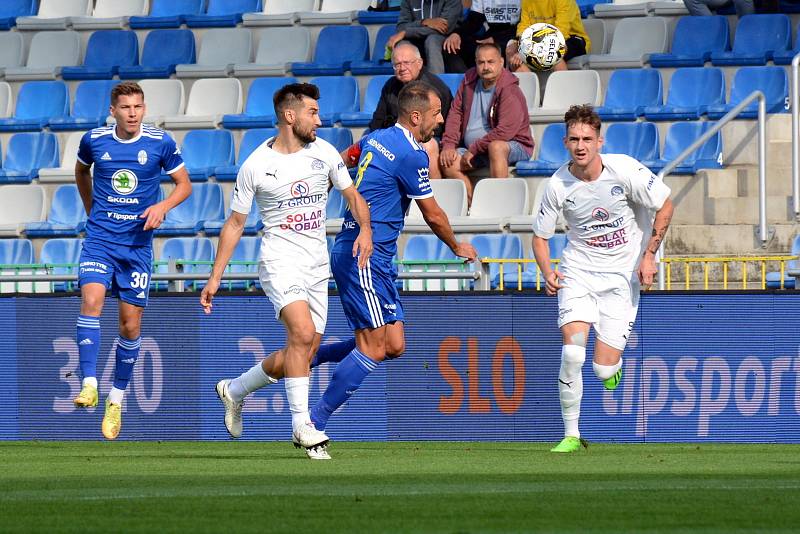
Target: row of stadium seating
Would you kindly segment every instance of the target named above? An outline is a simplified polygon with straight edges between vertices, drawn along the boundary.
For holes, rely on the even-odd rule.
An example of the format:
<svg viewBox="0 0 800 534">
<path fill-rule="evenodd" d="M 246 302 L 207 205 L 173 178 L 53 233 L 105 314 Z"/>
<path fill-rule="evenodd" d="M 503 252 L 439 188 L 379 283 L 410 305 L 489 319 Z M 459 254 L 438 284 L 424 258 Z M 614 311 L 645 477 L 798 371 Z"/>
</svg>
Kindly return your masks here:
<svg viewBox="0 0 800 534">
<path fill-rule="evenodd" d="M 59 167 L 59 148 L 55 135 L 50 133 L 19 133 L 12 135 L 9 141 L 6 158 L 0 170 L 0 183 L 29 183 L 38 178 L 41 183 L 70 182 L 74 180 L 74 167 L 78 144 L 83 132 L 71 133 L 65 144 L 64 155 Z M 240 165 L 262 142 L 276 134 L 275 128 L 261 128 L 246 131 L 241 140 L 237 158 L 233 133 L 228 130 L 191 130 L 185 136 L 180 146 L 192 182 L 202 182 L 214 178 L 217 182 L 235 181 Z M 607 127 L 603 149 L 604 153 L 625 153 L 641 161 L 656 173 L 714 124 L 709 122 L 687 121 L 673 123 L 669 128 L 664 142 L 663 157 L 657 126 L 652 122 L 614 123 Z M 545 126 L 536 154 L 530 161 L 517 162 L 516 171 L 517 176 L 550 175 L 568 158 L 563 142 L 565 129 L 561 122 Z M 722 142 L 721 134 L 717 133 L 699 149 L 689 156 L 675 172 L 683 174 L 693 174 L 703 168 L 717 168 L 721 166 Z M 320 137 L 330 142 L 341 152 L 353 143 L 351 130 L 344 128 L 321 128 L 316 131 Z M 169 181 L 169 177 L 163 174 L 162 181 Z"/>
<path fill-rule="evenodd" d="M 396 31 L 393 25 L 382 26 L 377 33 L 370 58 L 368 31 L 365 26 L 327 26 L 318 33 L 313 60 L 309 61 L 311 37 L 308 29 L 299 27 L 267 29 L 256 35 L 244 28 L 222 28 L 205 31 L 198 47 L 191 29 L 153 30 L 146 36 L 140 62 L 137 33 L 130 30 L 99 30 L 91 33 L 82 64 L 80 60 L 81 38 L 76 31 L 42 32 L 35 34 L 31 42 L 27 60 L 23 66 L 23 38 L 19 32 L 3 32 L 0 36 L 3 51 L 0 62 L 7 80 L 24 80 L 62 77 L 67 80 L 108 79 L 118 75 L 121 79 L 167 78 L 174 74 L 178 77 L 195 78 L 237 76 L 282 76 L 289 71 L 298 76 L 342 75 L 348 71 L 355 75 L 392 74 L 391 64 L 383 60 L 386 40 Z M 746 15 L 738 22 L 731 50 L 728 19 L 724 16 L 683 17 L 678 21 L 670 47 L 668 25 L 666 19 L 654 17 L 645 19 L 628 18 L 618 21 L 608 54 L 604 52 L 605 24 L 601 21 L 586 21 L 599 47 L 592 53 L 571 60 L 572 67 L 603 69 L 615 68 L 700 66 L 709 61 L 716 66 L 737 66 L 774 64 L 787 65 L 800 49 L 800 39 L 792 49 L 792 35 L 789 16 L 779 15 Z M 254 57 L 252 44 L 257 37 L 259 43 Z"/>
<path fill-rule="evenodd" d="M 597 109 L 602 119 L 609 121 L 660 120 L 719 119 L 756 89 L 765 93 L 768 114 L 786 112 L 789 83 L 785 70 L 779 66 L 743 67 L 736 71 L 727 102 L 724 72 L 716 68 L 679 68 L 673 72 L 665 103 L 661 73 L 654 69 L 631 69 L 614 71 L 610 77 L 603 105 Z M 248 92 L 246 105 L 242 107 L 240 82 L 235 79 L 200 79 L 192 87 L 187 104 L 182 113 L 183 87 L 178 80 L 142 80 L 144 88 L 148 90 L 148 122 L 178 129 L 215 127 L 219 125 L 231 129 L 273 127 L 275 119 L 271 96 L 278 88 L 297 79 L 288 78 L 260 78 L 253 81 Z M 0 119 L 0 132 L 38 131 L 45 128 L 55 131 L 85 130 L 106 124 L 108 118 L 109 92 L 118 81 L 91 80 L 80 83 L 76 88 L 74 101 L 70 107 L 68 87 L 61 81 L 26 82 L 20 86 L 15 108 L 11 111 L 11 88 L 0 81 L 0 116 L 4 109 L 12 116 Z M 598 74 L 591 70 L 554 72 L 548 79 L 540 107 L 538 79 L 534 74 L 520 75 L 520 83 L 528 103 L 531 123 L 559 122 L 570 104 L 577 101 L 601 104 L 602 89 Z M 348 127 L 367 126 L 388 76 L 376 75 L 370 81 L 361 105 L 359 87 L 353 77 L 324 77 L 312 79 L 321 89 L 320 118 L 325 127 L 338 123 Z M 757 116 L 757 103 L 752 102 L 738 118 L 751 119 Z M 462 75 L 442 75 L 455 92 Z"/>
<path fill-rule="evenodd" d="M 0 263 L 6 271 L 14 270 L 19 271 L 21 266 L 46 265 L 50 274 L 65 274 L 74 273 L 81 251 L 82 239 L 52 238 L 44 242 L 37 262 L 34 256 L 34 247 L 29 239 L 0 239 Z M 183 272 L 208 274 L 215 256 L 215 246 L 211 239 L 204 237 L 172 238 L 164 240 L 155 263 L 154 273 L 167 273 L 169 260 L 184 260 Z M 501 259 L 525 259 L 523 240 L 518 234 L 479 234 L 471 237 L 470 241 L 482 257 Z M 411 262 L 423 261 L 438 262 L 456 261 L 457 257 L 437 237 L 430 235 L 417 235 L 410 238 L 398 259 Z M 239 242 L 232 256 L 229 272 L 257 272 L 260 243 L 260 236 L 245 236 Z M 560 259 L 566 240 L 565 234 L 556 234 L 551 241 L 551 259 Z M 528 262 L 522 270 L 523 283 L 528 287 L 535 283 L 536 265 Z M 509 266 L 503 272 L 504 284 L 517 284 L 518 268 Z M 499 282 L 500 266 L 492 263 L 490 273 L 495 288 Z M 233 282 L 234 288 L 253 288 L 254 281 Z M 55 291 L 72 290 L 73 284 L 56 284 Z M 153 282 L 152 289 L 166 289 L 166 282 Z M 449 270 L 461 270 L 461 265 L 451 265 Z M 202 280 L 187 284 L 202 287 Z M 332 247 L 332 238 L 328 239 L 328 248 Z M 414 265 L 408 270 L 415 271 Z"/>
</svg>

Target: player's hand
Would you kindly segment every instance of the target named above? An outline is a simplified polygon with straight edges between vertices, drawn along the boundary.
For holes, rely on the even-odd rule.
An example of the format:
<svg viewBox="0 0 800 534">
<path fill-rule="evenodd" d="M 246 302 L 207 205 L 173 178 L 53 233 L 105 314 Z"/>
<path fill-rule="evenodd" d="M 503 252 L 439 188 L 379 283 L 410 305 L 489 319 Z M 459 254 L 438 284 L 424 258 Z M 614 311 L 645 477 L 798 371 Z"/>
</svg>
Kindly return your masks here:
<svg viewBox="0 0 800 534">
<path fill-rule="evenodd" d="M 219 288 L 220 281 L 213 277 L 207 281 L 207 282 L 201 293 L 200 299 L 200 303 L 204 310 L 204 314 L 210 314 L 212 311 L 212 301 Z"/>
<path fill-rule="evenodd" d="M 472 245 L 467 242 L 459 242 L 455 250 L 453 250 L 454 254 L 459 257 L 464 258 L 466 263 L 470 263 L 474 262 L 477 258 L 478 254 L 476 250 Z"/>
<path fill-rule="evenodd" d="M 553 270 L 549 274 L 545 276 L 545 291 L 546 295 L 551 296 L 555 296 L 558 290 L 562 288 L 561 280 L 563 279 L 563 275 L 561 272 Z"/>
<path fill-rule="evenodd" d="M 462 169 L 469 170 L 473 169 L 472 160 L 474 156 L 471 152 L 467 151 L 462 155 L 461 164 L 462 162 Z"/>
<path fill-rule="evenodd" d="M 443 49 L 447 52 L 451 54 L 456 54 L 460 50 L 462 41 L 460 35 L 456 33 L 452 33 L 451 35 L 446 38 L 443 44 Z"/>
<path fill-rule="evenodd" d="M 646 252 L 642 258 L 638 270 L 638 274 L 639 280 L 644 290 L 649 290 L 653 283 L 655 274 L 657 273 L 657 268 L 654 255 L 648 252 Z"/>
<path fill-rule="evenodd" d="M 160 202 L 148 207 L 138 218 L 145 219 L 144 229 L 145 231 L 157 228 L 162 224 L 166 216 L 168 210 L 163 203 Z"/>
<path fill-rule="evenodd" d="M 440 165 L 445 168 L 448 168 L 453 165 L 457 157 L 457 153 L 456 149 L 452 148 L 447 148 L 442 150 L 440 154 Z"/>
<path fill-rule="evenodd" d="M 422 25 L 430 28 L 442 34 L 446 34 L 448 30 L 448 21 L 444 18 L 439 17 L 435 18 L 424 19 L 421 21 Z"/>
<path fill-rule="evenodd" d="M 358 258 L 358 268 L 361 269 L 365 268 L 373 251 L 373 245 L 371 231 L 366 232 L 360 231 L 353 244 L 352 255 Z"/>
</svg>

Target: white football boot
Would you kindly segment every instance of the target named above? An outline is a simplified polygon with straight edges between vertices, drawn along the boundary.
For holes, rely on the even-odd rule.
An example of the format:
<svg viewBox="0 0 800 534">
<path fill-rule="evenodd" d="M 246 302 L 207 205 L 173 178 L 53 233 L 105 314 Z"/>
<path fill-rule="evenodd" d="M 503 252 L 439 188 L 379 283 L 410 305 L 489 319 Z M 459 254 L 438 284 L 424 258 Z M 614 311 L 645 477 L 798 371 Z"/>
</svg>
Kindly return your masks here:
<svg viewBox="0 0 800 534">
<path fill-rule="evenodd" d="M 322 431 L 316 429 L 313 423 L 309 422 L 296 429 L 293 433 L 292 440 L 295 447 L 300 448 L 304 448 L 309 459 L 316 460 L 327 460 L 331 458 L 327 451 L 327 446 L 329 442 L 328 436 Z"/>
<path fill-rule="evenodd" d="M 216 388 L 217 395 L 224 407 L 225 411 L 224 420 L 226 428 L 232 438 L 239 438 L 242 433 L 242 412 L 243 402 L 235 402 L 228 394 L 228 387 L 231 379 L 223 379 L 217 383 Z"/>
</svg>

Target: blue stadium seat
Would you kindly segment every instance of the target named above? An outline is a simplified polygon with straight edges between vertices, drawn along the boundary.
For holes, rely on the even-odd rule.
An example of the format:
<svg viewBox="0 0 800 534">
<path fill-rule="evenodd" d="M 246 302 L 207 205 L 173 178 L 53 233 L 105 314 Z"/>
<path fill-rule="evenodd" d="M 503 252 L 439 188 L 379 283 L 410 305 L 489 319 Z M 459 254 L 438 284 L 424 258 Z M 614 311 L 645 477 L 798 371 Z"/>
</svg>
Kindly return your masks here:
<svg viewBox="0 0 800 534">
<path fill-rule="evenodd" d="M 403 261 L 424 261 L 429 260 L 433 261 L 450 260 L 458 259 L 447 245 L 436 236 L 431 234 L 418 234 L 410 237 L 403 251 Z"/>
<path fill-rule="evenodd" d="M 273 128 L 259 128 L 246 131 L 240 143 L 237 164 L 217 167 L 215 171 L 215 176 L 217 181 L 235 181 L 237 177 L 239 169 L 242 164 L 253 151 L 265 141 L 271 137 L 277 135 L 277 129 Z"/>
<path fill-rule="evenodd" d="M 0 265 L 30 265 L 34 263 L 34 254 L 32 242 L 28 239 L 0 239 Z"/>
<path fill-rule="evenodd" d="M 543 176 L 550 175 L 569 159 L 569 155 L 564 145 L 564 138 L 566 134 L 565 124 L 561 123 L 556 123 L 547 125 L 542 135 L 538 156 L 536 160 L 520 161 L 516 163 L 516 174 L 519 176 Z"/>
<path fill-rule="evenodd" d="M 505 259 L 519 259 L 523 257 L 522 252 L 522 242 L 520 236 L 515 234 L 479 234 L 472 237 L 470 242 L 475 248 L 478 253 L 478 258 Z M 496 263 L 491 263 L 489 276 L 493 288 L 497 286 L 499 282 L 499 276 L 500 266 Z M 516 264 L 504 264 L 504 274 L 512 270 L 516 270 Z"/>
<path fill-rule="evenodd" d="M 215 171 L 215 176 L 217 181 L 235 181 L 241 165 L 253 151 L 265 141 L 271 137 L 277 135 L 277 129 L 273 128 L 259 128 L 246 131 L 240 143 L 237 164 L 217 167 Z"/>
<path fill-rule="evenodd" d="M 776 65 L 790 65 L 794 56 L 800 53 L 800 24 L 798 24 L 795 34 L 795 46 L 790 50 L 773 53 L 773 63 Z M 800 3 L 797 3 L 798 9 L 796 12 L 800 13 Z"/>
<path fill-rule="evenodd" d="M 659 138 L 656 124 L 649 122 L 636 122 L 634 123 L 619 123 L 611 124 L 605 132 L 602 152 L 612 154 L 626 154 L 640 161 L 659 159 Z"/>
<path fill-rule="evenodd" d="M 600 4 L 612 3 L 612 0 L 578 0 L 577 4 L 580 9 L 581 17 L 585 19 L 590 15 L 594 13 L 594 9 L 595 5 Z"/>
<path fill-rule="evenodd" d="M 38 133 L 16 133 L 9 140 L 7 152 L 3 167 L 0 171 L 0 183 L 28 183 L 37 176 L 40 168 L 58 167 L 59 161 L 59 151 L 57 139 L 55 134 L 44 132 Z"/>
<path fill-rule="evenodd" d="M 352 132 L 347 128 L 318 128 L 316 132 L 318 137 L 323 139 L 329 142 L 336 148 L 337 152 L 341 152 L 348 148 L 353 142 Z"/>
<path fill-rule="evenodd" d="M 83 66 L 66 66 L 62 68 L 61 75 L 64 80 L 112 79 L 117 73 L 120 67 L 137 65 L 139 56 L 138 41 L 135 31 L 125 30 L 97 30 L 90 35 Z"/>
<path fill-rule="evenodd" d="M 374 11 L 370 8 L 366 10 L 362 10 L 358 11 L 357 16 L 359 23 L 363 25 L 376 24 L 389 24 L 396 25 L 399 17 L 400 9 L 402 2 L 401 0 L 389 0 L 387 3 L 387 10 L 381 11 Z"/>
<path fill-rule="evenodd" d="M 48 273 L 57 275 L 72 274 L 77 272 L 83 241 L 83 239 L 59 238 L 51 238 L 44 242 L 40 254 L 39 264 L 47 265 Z M 52 289 L 57 292 L 78 290 L 77 282 L 55 282 Z"/>
<path fill-rule="evenodd" d="M 273 99 L 274 93 L 286 84 L 297 83 L 297 79 L 293 77 L 281 77 L 279 78 L 260 78 L 253 80 L 248 92 L 245 110 L 243 114 L 228 114 L 223 116 L 222 123 L 223 127 L 231 129 L 254 128 L 267 128 L 273 126 L 276 118 L 274 110 Z"/>
<path fill-rule="evenodd" d="M 465 75 L 461 73 L 446 73 L 444 74 L 439 74 L 437 75 L 449 88 L 454 99 L 458 89 Z"/>
<path fill-rule="evenodd" d="M 353 61 L 364 61 L 368 59 L 369 49 L 369 36 L 366 28 L 362 26 L 327 26 L 320 31 L 317 41 L 312 62 L 296 62 L 291 64 L 291 71 L 296 76 L 329 76 L 342 75 L 349 70 Z"/>
<path fill-rule="evenodd" d="M 193 64 L 196 60 L 195 39 L 193 34 L 190 30 L 182 29 L 164 29 L 151 31 L 146 37 L 142 54 L 141 65 L 125 66 L 120 67 L 118 72 L 120 79 L 168 78 L 175 73 L 176 65 L 183 64 Z"/>
<path fill-rule="evenodd" d="M 388 75 L 374 75 L 371 78 L 367 87 L 361 111 L 344 113 L 341 114 L 340 119 L 342 126 L 352 127 L 359 126 L 367 126 L 371 120 L 380 98 L 383 87 L 392 76 Z"/>
<path fill-rule="evenodd" d="M 167 262 L 172 259 L 176 260 L 209 262 L 214 260 L 214 247 L 210 239 L 203 237 L 189 237 L 185 238 L 171 238 L 164 241 L 158 261 Z M 197 273 L 207 275 L 211 270 L 211 264 L 195 265 L 187 264 L 181 266 L 184 273 Z M 168 285 L 166 281 L 152 282 L 150 286 L 151 290 L 157 291 L 166 289 Z M 160 274 L 169 272 L 169 266 L 158 264 L 153 271 Z M 193 284 L 201 281 L 205 283 L 207 276 L 202 276 L 200 280 L 185 280 L 186 286 L 191 288 Z"/>
<path fill-rule="evenodd" d="M 239 241 L 233 252 L 226 272 L 235 273 L 258 273 L 258 263 L 260 250 L 261 238 L 256 236 L 243 236 Z M 240 280 L 236 281 L 223 281 L 220 285 L 221 289 L 232 290 L 245 290 L 255 286 L 256 280 Z M 249 265 L 237 264 L 232 264 L 232 262 L 253 262 Z"/>
<path fill-rule="evenodd" d="M 393 75 L 393 67 L 391 61 L 384 59 L 386 51 L 386 43 L 388 38 L 396 32 L 396 26 L 392 25 L 388 25 L 382 27 L 378 32 L 375 39 L 371 61 L 352 61 L 350 70 L 353 75 Z"/>
<path fill-rule="evenodd" d="M 310 83 L 317 85 L 320 92 L 319 106 L 320 110 L 320 119 L 323 126 L 330 126 L 339 121 L 342 113 L 359 111 L 360 94 L 356 78 L 347 76 L 322 76 L 311 79 Z"/>
<path fill-rule="evenodd" d="M 674 34 L 670 53 L 655 53 L 650 55 L 649 62 L 652 68 L 675 67 L 702 67 L 706 61 L 710 60 L 712 53 L 728 51 L 730 47 L 729 26 L 727 17 L 721 16 L 683 16 L 678 19 Z"/>
<path fill-rule="evenodd" d="M 256 235 L 263 227 L 263 225 L 257 205 L 254 199 L 247 217 L 243 231 L 243 235 Z M 226 213 L 226 219 L 223 219 L 211 221 L 206 221 L 203 226 L 204 233 L 208 236 L 218 236 L 220 233 L 225 221 L 230 215 L 230 209 L 228 209 Z"/>
<path fill-rule="evenodd" d="M 205 14 L 193 15 L 188 15 L 184 16 L 184 21 L 188 27 L 193 28 L 216 27 L 233 27 L 242 22 L 242 13 L 253 13 L 262 11 L 262 0 L 208 0 L 208 5 Z"/>
<path fill-rule="evenodd" d="M 26 16 L 33 16 L 37 14 L 38 6 L 38 0 L 3 0 L 0 4 L 0 31 L 5 31 L 9 30 L 16 25 L 16 21 L 17 17 Z"/>
<path fill-rule="evenodd" d="M 635 121 L 638 117 L 643 115 L 645 107 L 661 105 L 663 101 L 663 87 L 660 72 L 656 69 L 624 69 L 614 71 L 611 75 L 606 92 L 604 105 L 595 109 L 602 119 L 608 121 Z"/>
<path fill-rule="evenodd" d="M 27 237 L 74 237 L 84 230 L 87 218 L 86 212 L 78 190 L 75 184 L 63 184 L 56 189 L 52 199 L 48 216 L 46 222 L 27 223 L 25 230 Z"/>
<path fill-rule="evenodd" d="M 657 160 L 642 161 L 652 172 L 657 173 L 678 156 L 705 132 L 716 124 L 709 122 L 688 121 L 686 122 L 676 122 L 670 126 L 666 138 L 662 158 Z M 693 174 L 704 168 L 720 168 L 722 164 L 722 143 L 720 132 L 717 132 L 702 146 L 696 150 L 672 172 L 678 174 Z"/>
<path fill-rule="evenodd" d="M 560 260 L 567 245 L 567 238 L 565 233 L 556 233 L 548 240 L 551 261 Z M 534 261 L 526 264 L 522 272 L 522 289 L 536 289 L 537 269 L 537 265 Z M 519 285 L 519 274 L 516 268 L 516 265 L 512 265 L 510 269 L 506 269 L 503 276 L 504 286 L 508 289 L 516 289 Z M 540 277 L 540 288 L 544 289 L 544 279 Z M 556 268 L 558 264 L 552 263 L 551 267 Z"/>
<path fill-rule="evenodd" d="M 788 276 L 787 271 L 800 269 L 800 261 L 796 260 L 791 260 L 785 263 L 785 269 L 783 281 L 783 287 L 786 289 L 795 289 L 796 285 L 794 277 Z M 771 271 L 766 274 L 766 287 L 769 289 L 780 289 L 781 276 L 780 271 Z M 790 253 L 791 256 L 800 256 L 800 233 L 793 238 Z"/>
<path fill-rule="evenodd" d="M 185 15 L 200 15 L 202 11 L 204 0 L 151 0 L 150 16 L 134 16 L 129 19 L 129 24 L 132 29 L 179 28 L 185 21 Z"/>
<path fill-rule="evenodd" d="M 344 216 L 347 208 L 347 204 L 339 189 L 333 188 L 329 191 L 326 206 L 326 219 L 330 220 L 333 219 L 342 219 Z"/>
<path fill-rule="evenodd" d="M 86 80 L 79 84 L 75 93 L 75 99 L 71 115 L 51 118 L 49 122 L 49 128 L 53 131 L 87 130 L 105 125 L 109 114 L 110 98 L 110 91 L 120 82 L 116 80 Z"/>
<path fill-rule="evenodd" d="M 689 67 L 676 69 L 671 78 L 666 104 L 662 106 L 649 106 L 644 109 L 644 115 L 647 120 L 658 121 L 695 120 L 705 114 L 709 105 L 724 104 L 726 91 L 725 76 L 721 68 L 709 67 Z M 696 89 L 702 87 L 702 92 Z"/>
<path fill-rule="evenodd" d="M 232 133 L 227 130 L 192 130 L 185 135 L 181 148 L 181 153 L 191 180 L 196 181 L 205 181 L 214 174 L 217 167 L 234 165 L 234 142 Z"/>
<path fill-rule="evenodd" d="M 221 187 L 216 183 L 202 183 L 192 185 L 192 193 L 189 198 L 170 211 L 161 226 L 155 230 L 155 235 L 159 236 L 176 235 L 190 235 L 195 234 L 201 230 L 205 221 L 220 220 L 224 218 L 224 206 Z"/>
<path fill-rule="evenodd" d="M 15 112 L 13 117 L 0 119 L 0 132 L 38 131 L 48 124 L 50 118 L 64 116 L 69 114 L 69 93 L 66 84 L 61 81 L 35 81 L 22 84 L 17 95 Z"/>
<path fill-rule="evenodd" d="M 716 66 L 734 65 L 738 66 L 749 65 L 764 65 L 773 58 L 774 53 L 788 50 L 791 46 L 791 28 L 789 16 L 782 14 L 753 14 L 743 16 L 738 20 L 732 51 L 728 52 L 715 52 L 711 54 L 711 63 Z"/>
<path fill-rule="evenodd" d="M 735 72 L 730 98 L 728 104 L 715 104 L 707 106 L 706 113 L 709 119 L 718 119 L 727 113 L 753 92 L 759 90 L 763 92 L 766 98 L 766 113 L 787 113 L 787 99 L 789 87 L 788 77 L 784 68 L 779 66 L 763 66 L 761 67 L 741 67 Z M 735 118 L 740 119 L 752 119 L 758 116 L 758 101 L 753 101 Z"/>
</svg>

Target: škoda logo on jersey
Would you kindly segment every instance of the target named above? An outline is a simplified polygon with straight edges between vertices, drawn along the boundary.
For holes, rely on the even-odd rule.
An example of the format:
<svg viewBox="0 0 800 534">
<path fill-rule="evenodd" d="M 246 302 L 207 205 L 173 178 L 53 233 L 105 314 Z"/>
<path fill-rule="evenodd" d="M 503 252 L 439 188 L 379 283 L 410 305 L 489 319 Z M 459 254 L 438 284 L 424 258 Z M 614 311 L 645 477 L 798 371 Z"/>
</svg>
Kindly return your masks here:
<svg viewBox="0 0 800 534">
<path fill-rule="evenodd" d="M 135 173 L 127 169 L 121 169 L 112 174 L 111 183 L 112 187 L 117 194 L 124 195 L 128 195 L 136 190 L 138 183 L 138 179 Z"/>
</svg>

